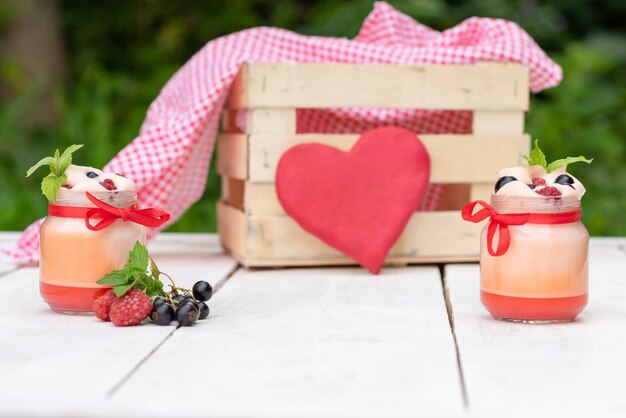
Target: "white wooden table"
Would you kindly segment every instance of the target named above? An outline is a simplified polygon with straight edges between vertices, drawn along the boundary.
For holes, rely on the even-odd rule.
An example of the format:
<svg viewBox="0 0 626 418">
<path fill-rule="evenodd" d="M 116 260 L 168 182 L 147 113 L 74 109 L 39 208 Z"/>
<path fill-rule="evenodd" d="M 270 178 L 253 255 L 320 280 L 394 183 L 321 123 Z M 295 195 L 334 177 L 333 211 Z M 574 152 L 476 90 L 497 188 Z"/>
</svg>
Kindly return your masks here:
<svg viewBox="0 0 626 418">
<path fill-rule="evenodd" d="M 576 323 L 553 325 L 526 325 L 492 321 L 479 302 L 478 265 L 427 266 L 384 269 L 379 277 L 358 268 L 291 269 L 246 271 L 225 256 L 214 235 L 163 234 L 150 248 L 161 269 L 186 286 L 202 278 L 212 283 L 217 291 L 210 303 L 211 316 L 190 328 L 160 327 L 152 324 L 121 329 L 93 318 L 54 314 L 39 297 L 37 268 L 13 267 L 5 257 L 0 260 L 0 416 L 64 416 L 99 417 L 122 416 L 300 417 L 493 416 L 626 416 L 626 239 L 592 239 L 590 304 Z M 0 234 L 1 245 L 13 243 L 17 234 Z"/>
</svg>

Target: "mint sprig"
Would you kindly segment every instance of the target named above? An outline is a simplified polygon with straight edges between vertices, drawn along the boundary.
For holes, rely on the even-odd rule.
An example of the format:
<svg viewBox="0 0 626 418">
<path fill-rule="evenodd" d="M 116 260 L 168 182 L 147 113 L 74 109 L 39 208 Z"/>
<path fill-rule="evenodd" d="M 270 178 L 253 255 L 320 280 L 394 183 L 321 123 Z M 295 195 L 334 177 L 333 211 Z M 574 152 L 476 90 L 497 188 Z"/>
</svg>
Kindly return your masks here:
<svg viewBox="0 0 626 418">
<path fill-rule="evenodd" d="M 554 171 L 563 166 L 571 164 L 578 162 L 583 162 L 590 164 L 594 159 L 588 159 L 583 156 L 573 157 L 567 157 L 563 159 L 559 159 L 552 162 L 548 164 L 544 153 L 539 147 L 538 142 L 539 142 L 537 138 L 534 142 L 534 146 L 529 156 L 522 157 L 527 161 L 529 166 L 540 165 L 545 169 L 548 174 Z"/>
<path fill-rule="evenodd" d="M 107 285 L 112 285 L 115 293 L 117 297 L 121 297 L 133 287 L 136 287 L 145 293 L 150 297 L 160 296 L 164 294 L 163 288 L 163 284 L 160 280 L 160 276 L 165 274 L 160 272 L 153 260 L 151 259 L 145 246 L 137 241 L 129 253 L 129 259 L 123 269 L 113 271 L 107 274 L 101 279 L 97 281 L 98 284 Z M 149 262 L 152 266 L 148 271 Z"/>
<path fill-rule="evenodd" d="M 61 154 L 58 149 L 57 149 L 52 157 L 46 157 L 42 159 L 34 165 L 30 167 L 25 176 L 28 177 L 34 173 L 37 169 L 44 166 L 48 166 L 50 170 L 50 174 L 43 179 L 41 186 L 42 193 L 46 196 L 49 201 L 56 201 L 56 196 L 66 178 L 65 172 L 72 162 L 72 154 L 79 149 L 83 147 L 83 144 L 75 144 L 70 146 Z"/>
</svg>

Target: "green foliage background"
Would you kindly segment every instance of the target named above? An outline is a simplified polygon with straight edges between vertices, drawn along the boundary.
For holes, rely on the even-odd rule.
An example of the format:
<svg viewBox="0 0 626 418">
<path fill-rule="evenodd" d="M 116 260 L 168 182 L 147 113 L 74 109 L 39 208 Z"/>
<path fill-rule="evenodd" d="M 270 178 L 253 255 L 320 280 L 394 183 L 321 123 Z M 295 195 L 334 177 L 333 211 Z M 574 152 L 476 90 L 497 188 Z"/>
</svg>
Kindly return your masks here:
<svg viewBox="0 0 626 418">
<path fill-rule="evenodd" d="M 25 129 L 18 122 L 42 87 L 28 83 L 11 62 L 0 63 L 0 80 L 19 92 L 18 98 L 0 107 L 0 230 L 19 230 L 36 218 L 44 215 L 46 202 L 39 192 L 37 182 L 19 175 L 41 156 L 73 143 L 88 144 L 76 158 L 78 163 L 102 166 L 136 136 L 148 106 L 172 74 L 209 40 L 242 29 L 255 26 L 278 26 L 307 34 L 353 37 L 372 6 L 371 0 L 318 1 L 280 0 L 179 1 L 145 0 L 96 2 L 75 0 L 64 0 L 60 2 L 61 22 L 70 73 L 69 80 L 63 85 L 54 86 L 56 103 L 62 117 L 58 128 L 45 130 Z M 626 235 L 626 199 L 623 194 L 626 189 L 626 119 L 621 114 L 626 108 L 626 35 L 622 26 L 626 18 L 626 1 L 558 0 L 538 2 L 534 0 L 395 0 L 391 4 L 428 26 L 444 30 L 471 16 L 499 17 L 516 21 L 564 68 L 565 78 L 560 86 L 533 97 L 525 131 L 538 138 L 549 159 L 581 154 L 595 159 L 591 167 L 580 163 L 571 170 L 587 186 L 588 194 L 584 200 L 584 219 L 592 235 Z M 214 205 L 219 193 L 219 181 L 211 171 L 205 196 L 169 230 L 174 231 L 215 231 Z M 0 10 L 0 26 L 11 18 L 11 10 Z"/>
</svg>

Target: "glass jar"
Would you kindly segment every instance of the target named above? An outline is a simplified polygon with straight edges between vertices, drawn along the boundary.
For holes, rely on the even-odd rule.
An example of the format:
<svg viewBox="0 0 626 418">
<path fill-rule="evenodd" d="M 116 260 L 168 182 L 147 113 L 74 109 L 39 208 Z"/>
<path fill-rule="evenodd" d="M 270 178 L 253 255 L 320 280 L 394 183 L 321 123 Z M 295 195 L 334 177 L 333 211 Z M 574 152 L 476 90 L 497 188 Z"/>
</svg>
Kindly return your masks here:
<svg viewBox="0 0 626 418">
<path fill-rule="evenodd" d="M 53 310 L 64 313 L 84 314 L 91 313 L 93 301 L 106 292 L 111 287 L 97 284 L 96 281 L 113 270 L 123 268 L 127 261 L 129 252 L 137 240 L 145 245 L 145 227 L 139 224 L 116 219 L 111 225 L 103 229 L 96 231 L 87 228 L 84 217 L 53 216 L 49 214 L 40 227 L 40 293 L 43 299 Z M 136 192 L 122 191 L 91 192 L 94 197 L 118 208 L 130 208 L 137 204 Z M 93 208 L 97 207 L 86 197 L 85 191 L 60 190 L 54 205 L 62 207 L 79 208 Z"/>
<path fill-rule="evenodd" d="M 589 234 L 580 220 L 580 201 L 573 197 L 538 199 L 491 195 L 491 206 L 494 212 L 500 215 L 513 214 L 530 214 L 524 224 L 507 226 L 510 237 L 508 248 L 500 255 L 493 255 L 496 240 L 506 239 L 506 231 L 502 232 L 502 225 L 497 225 L 500 232 L 489 242 L 489 225 L 485 226 L 481 235 L 480 270 L 481 286 L 481 301 L 494 318 L 524 322 L 564 322 L 574 320 L 587 304 L 588 296 L 588 256 Z"/>
</svg>

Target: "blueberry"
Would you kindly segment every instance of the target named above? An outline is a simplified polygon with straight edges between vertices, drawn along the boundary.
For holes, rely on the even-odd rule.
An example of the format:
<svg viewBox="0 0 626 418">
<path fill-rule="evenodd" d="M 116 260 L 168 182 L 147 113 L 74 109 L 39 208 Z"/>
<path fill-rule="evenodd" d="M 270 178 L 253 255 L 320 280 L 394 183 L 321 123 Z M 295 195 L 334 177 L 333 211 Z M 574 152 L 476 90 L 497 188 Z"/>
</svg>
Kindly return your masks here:
<svg viewBox="0 0 626 418">
<path fill-rule="evenodd" d="M 532 190 L 536 188 L 537 187 L 533 184 L 527 184 L 528 187 Z"/>
<path fill-rule="evenodd" d="M 153 322 L 154 322 L 158 325 L 169 325 L 172 321 L 174 319 L 175 315 L 174 311 L 171 305 L 167 303 L 161 303 L 160 305 L 154 306 L 150 316 Z"/>
<path fill-rule="evenodd" d="M 555 183 L 563 185 L 567 185 L 573 188 L 574 188 L 573 183 L 574 185 L 574 179 L 570 176 L 566 174 L 561 174 L 563 175 L 559 175 L 555 180 Z"/>
<path fill-rule="evenodd" d="M 95 178 L 99 176 L 97 173 L 90 171 L 88 172 L 87 172 L 86 176 L 89 178 Z"/>
<path fill-rule="evenodd" d="M 516 177 L 510 176 L 504 176 L 500 178 L 499 178 L 495 185 L 494 189 L 494 193 L 497 193 L 500 189 L 501 188 L 508 183 L 513 181 L 517 181 Z"/>
<path fill-rule="evenodd" d="M 208 282 L 204 281 L 198 281 L 193 285 L 192 291 L 194 298 L 199 301 L 207 301 L 211 299 L 213 292 L 212 286 Z"/>
<path fill-rule="evenodd" d="M 180 305 L 176 312 L 176 320 L 180 326 L 190 326 L 197 321 L 199 316 L 199 312 L 198 308 L 191 303 L 185 303 Z"/>
<path fill-rule="evenodd" d="M 208 305 L 204 302 L 199 302 L 199 306 L 200 310 L 199 319 L 204 319 L 208 317 L 210 311 Z"/>
</svg>

